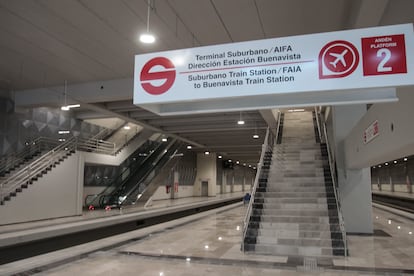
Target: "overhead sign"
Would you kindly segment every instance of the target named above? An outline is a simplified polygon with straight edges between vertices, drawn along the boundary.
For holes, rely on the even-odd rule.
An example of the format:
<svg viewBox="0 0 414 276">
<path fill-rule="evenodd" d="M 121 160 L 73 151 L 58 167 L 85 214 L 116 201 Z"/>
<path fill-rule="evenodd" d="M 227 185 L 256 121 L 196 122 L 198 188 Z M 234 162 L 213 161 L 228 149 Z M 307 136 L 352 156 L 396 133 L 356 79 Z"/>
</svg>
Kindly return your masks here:
<svg viewBox="0 0 414 276">
<path fill-rule="evenodd" d="M 414 84 L 414 37 L 412 24 L 399 25 L 280 38 L 251 41 L 145 54 L 135 56 L 134 89 L 134 103 L 159 114 L 175 114 L 237 109 L 251 109 L 276 107 L 280 98 L 293 97 L 298 105 L 307 105 L 301 96 L 312 95 L 321 104 L 341 103 L 343 98 L 345 103 L 395 100 L 395 93 L 379 93 L 377 98 L 371 90 L 371 96 L 360 98 L 360 93 L 352 93 L 357 96 L 353 99 L 343 95 L 348 90 L 359 91 L 363 89 L 409 85 Z"/>
</svg>

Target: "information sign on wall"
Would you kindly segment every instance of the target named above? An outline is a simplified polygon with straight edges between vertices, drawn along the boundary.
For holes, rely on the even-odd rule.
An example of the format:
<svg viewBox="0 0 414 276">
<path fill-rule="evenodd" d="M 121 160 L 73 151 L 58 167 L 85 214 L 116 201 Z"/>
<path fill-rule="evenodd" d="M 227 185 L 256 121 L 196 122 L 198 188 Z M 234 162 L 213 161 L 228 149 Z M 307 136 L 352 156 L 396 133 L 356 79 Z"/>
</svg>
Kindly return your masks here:
<svg viewBox="0 0 414 276">
<path fill-rule="evenodd" d="M 160 114 L 171 114 L 215 111 L 220 110 L 269 108 L 287 104 L 293 105 L 369 102 L 395 100 L 395 91 L 381 90 L 377 93 L 371 88 L 380 88 L 414 84 L 414 50 L 406 51 L 414 48 L 413 24 L 400 25 L 270 39 L 210 46 L 162 52 L 139 55 L 135 56 L 134 89 L 134 104 L 138 105 Z M 369 93 L 365 93 L 360 89 L 371 89 Z"/>
<path fill-rule="evenodd" d="M 363 137 L 364 143 L 365 144 L 369 143 L 372 140 L 379 135 L 379 130 L 378 119 L 371 124 L 370 125 L 369 127 L 365 129 Z"/>
</svg>

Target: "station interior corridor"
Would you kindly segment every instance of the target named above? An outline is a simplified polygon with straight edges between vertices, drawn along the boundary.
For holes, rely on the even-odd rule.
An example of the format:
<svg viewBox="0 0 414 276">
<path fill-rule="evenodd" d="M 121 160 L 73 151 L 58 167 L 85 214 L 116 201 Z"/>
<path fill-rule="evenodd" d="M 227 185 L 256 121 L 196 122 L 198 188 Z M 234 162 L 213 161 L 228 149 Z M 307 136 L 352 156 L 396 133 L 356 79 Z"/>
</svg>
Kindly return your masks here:
<svg viewBox="0 0 414 276">
<path fill-rule="evenodd" d="M 0 0 L 0 276 L 53 275 L 59 276 L 80 275 L 206 276 L 235 275 L 414 275 L 414 108 L 414 0 L 212 0 L 208 1 L 180 0 Z M 151 32 L 155 33 L 153 44 L 140 40 Z"/>
</svg>

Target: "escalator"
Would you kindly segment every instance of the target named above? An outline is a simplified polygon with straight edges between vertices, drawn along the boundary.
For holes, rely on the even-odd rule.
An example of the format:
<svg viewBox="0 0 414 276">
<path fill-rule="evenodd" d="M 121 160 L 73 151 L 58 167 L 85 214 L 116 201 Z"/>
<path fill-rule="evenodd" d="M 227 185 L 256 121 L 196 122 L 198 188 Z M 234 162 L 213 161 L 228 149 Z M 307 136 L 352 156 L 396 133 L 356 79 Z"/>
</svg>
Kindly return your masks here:
<svg viewBox="0 0 414 276">
<path fill-rule="evenodd" d="M 125 199 L 122 203 L 123 206 L 132 205 L 140 206 L 144 206 L 146 203 L 152 196 L 158 188 L 160 186 L 161 186 L 179 160 L 179 158 L 175 158 L 178 151 L 183 146 L 182 142 L 177 141 L 173 141 L 156 163 L 150 164 L 150 167 L 142 167 L 142 173 L 143 171 L 142 177 L 139 182 L 137 182 L 135 189 L 133 189 L 128 193 L 124 195 Z"/>
<path fill-rule="evenodd" d="M 142 184 L 143 179 L 149 176 L 155 167 L 157 167 L 163 163 L 163 157 L 168 155 L 170 147 L 176 142 L 164 143 L 150 141 L 146 143 L 131 155 L 132 162 L 124 169 L 106 189 L 99 194 L 86 196 L 85 205 L 104 208 L 105 206 L 119 207 L 124 201 L 134 190 L 139 188 L 142 190 Z"/>
<path fill-rule="evenodd" d="M 137 149 L 119 166 L 122 170 L 114 179 L 103 191 L 98 194 L 87 195 L 85 199 L 85 206 L 101 207 L 100 200 L 106 196 L 110 196 L 111 194 L 115 192 L 125 179 L 127 179 L 129 175 L 135 172 L 145 161 L 149 159 L 151 155 L 156 153 L 157 148 L 162 146 L 161 141 L 156 141 L 148 140 Z"/>
</svg>

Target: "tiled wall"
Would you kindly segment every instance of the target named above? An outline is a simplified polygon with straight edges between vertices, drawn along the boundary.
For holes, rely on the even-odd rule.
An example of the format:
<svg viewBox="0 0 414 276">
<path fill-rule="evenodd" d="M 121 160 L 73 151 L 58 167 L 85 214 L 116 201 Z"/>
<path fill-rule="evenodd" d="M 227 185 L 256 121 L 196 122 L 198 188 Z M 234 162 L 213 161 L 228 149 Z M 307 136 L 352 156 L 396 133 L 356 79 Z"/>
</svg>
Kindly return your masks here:
<svg viewBox="0 0 414 276">
<path fill-rule="evenodd" d="M 86 138 L 98 133 L 102 128 L 96 125 L 90 124 L 74 118 L 72 113 L 67 111 L 62 111 L 58 108 L 48 108 L 44 107 L 27 109 L 23 111 L 15 112 L 13 103 L 10 99 L 0 98 L 0 156 L 19 151 L 24 147 L 25 143 L 39 137 L 46 137 L 59 139 L 71 135 Z M 63 136 L 58 134 L 58 130 L 70 130 L 72 133 Z"/>
</svg>

